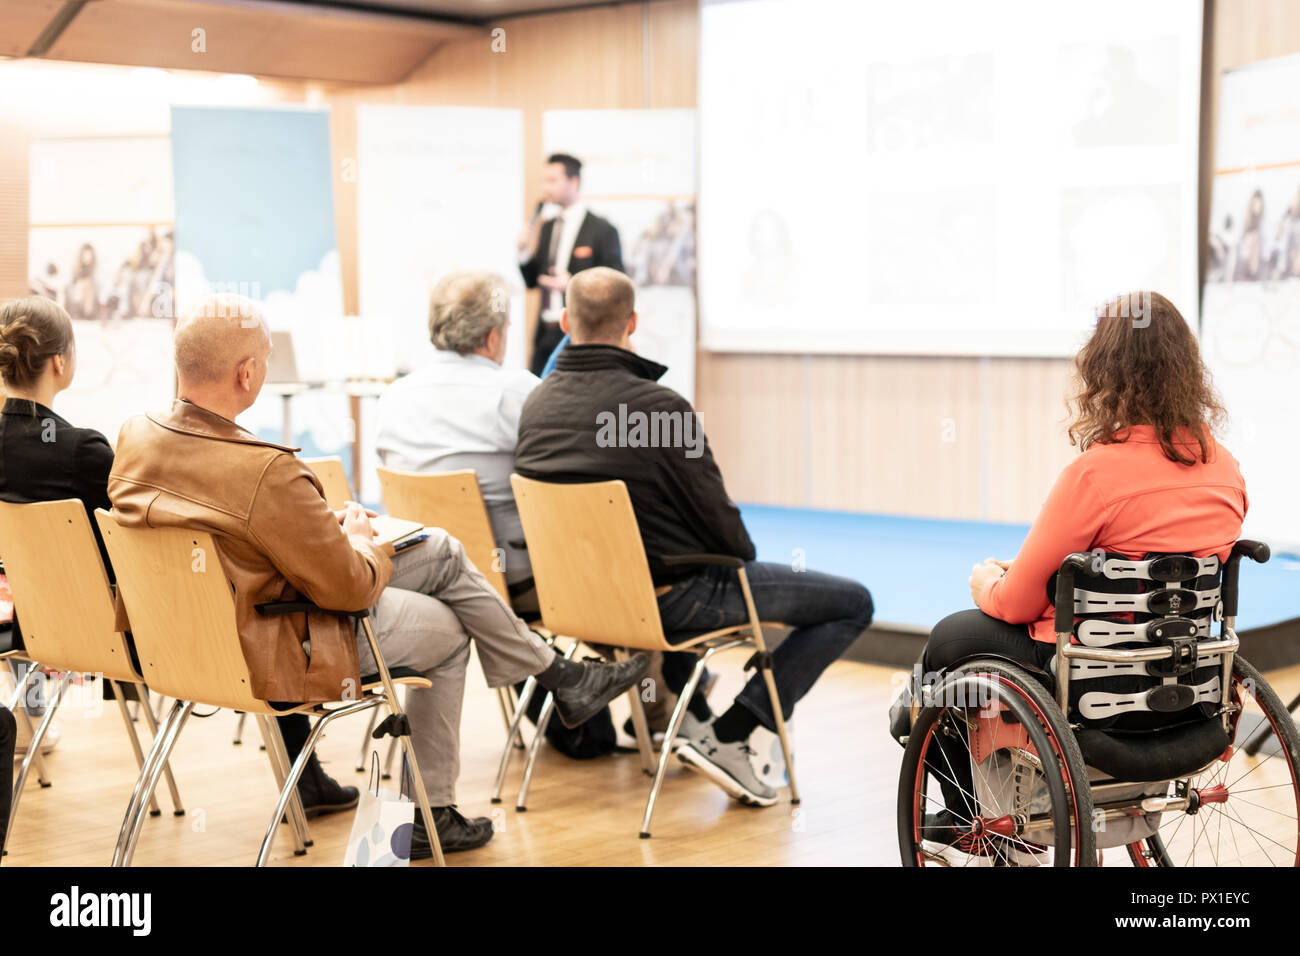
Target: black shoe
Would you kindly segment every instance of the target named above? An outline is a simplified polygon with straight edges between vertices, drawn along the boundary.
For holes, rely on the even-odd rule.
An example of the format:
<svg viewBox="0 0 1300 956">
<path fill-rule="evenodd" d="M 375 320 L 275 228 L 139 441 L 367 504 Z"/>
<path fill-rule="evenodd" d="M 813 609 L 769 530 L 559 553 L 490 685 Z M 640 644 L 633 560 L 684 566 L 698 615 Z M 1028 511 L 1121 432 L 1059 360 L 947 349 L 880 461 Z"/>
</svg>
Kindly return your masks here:
<svg viewBox="0 0 1300 956">
<path fill-rule="evenodd" d="M 296 786 L 306 817 L 311 818 L 322 815 L 349 810 L 357 806 L 360 794 L 356 787 L 341 785 L 325 773 L 314 752 Z"/>
<path fill-rule="evenodd" d="M 649 655 L 643 652 L 635 655 L 627 661 L 612 663 L 589 661 L 584 662 L 584 673 L 578 684 L 555 691 L 556 712 L 565 726 L 572 729 L 581 725 L 601 710 L 606 704 L 638 683 L 648 670 L 650 662 Z"/>
<path fill-rule="evenodd" d="M 444 854 L 476 849 L 489 842 L 493 834 L 492 821 L 484 817 L 468 819 L 458 812 L 453 806 L 431 808 L 440 846 Z M 430 859 L 433 854 L 421 812 L 417 808 L 413 829 L 410 860 Z"/>
</svg>

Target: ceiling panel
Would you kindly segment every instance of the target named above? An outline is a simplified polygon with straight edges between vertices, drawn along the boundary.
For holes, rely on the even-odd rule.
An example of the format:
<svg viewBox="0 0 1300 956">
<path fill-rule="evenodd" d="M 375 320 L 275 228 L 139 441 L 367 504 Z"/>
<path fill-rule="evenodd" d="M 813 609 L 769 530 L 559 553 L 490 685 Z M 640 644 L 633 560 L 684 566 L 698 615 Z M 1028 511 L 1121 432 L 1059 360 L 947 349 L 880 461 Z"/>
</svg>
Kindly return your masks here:
<svg viewBox="0 0 1300 956">
<path fill-rule="evenodd" d="M 291 0 L 306 5 L 362 8 L 448 17 L 466 21 L 484 23 L 513 15 L 604 4 L 608 4 L 612 0 Z"/>
<path fill-rule="evenodd" d="M 98 0 L 85 6 L 46 54 L 51 59 L 365 83 L 396 83 L 427 58 L 440 42 L 470 34 L 477 28 L 405 18 L 377 17 L 338 10 L 297 9 L 289 4 L 216 3 L 199 0 Z M 196 49 L 195 30 L 202 30 L 202 49 Z"/>
<path fill-rule="evenodd" d="M 63 6 L 63 0 L 8 0 L 0 4 L 0 56 L 24 56 L 31 47 L 46 26 Z"/>
</svg>

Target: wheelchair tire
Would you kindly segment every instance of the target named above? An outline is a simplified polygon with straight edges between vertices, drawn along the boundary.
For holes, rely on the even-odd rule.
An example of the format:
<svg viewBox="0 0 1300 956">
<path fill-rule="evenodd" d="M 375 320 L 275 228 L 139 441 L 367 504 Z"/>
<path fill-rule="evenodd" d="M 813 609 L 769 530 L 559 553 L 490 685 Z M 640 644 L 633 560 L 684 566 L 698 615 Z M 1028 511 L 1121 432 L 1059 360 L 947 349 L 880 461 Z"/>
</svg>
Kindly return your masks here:
<svg viewBox="0 0 1300 956">
<path fill-rule="evenodd" d="M 1191 789 L 1203 794 L 1221 784 L 1227 791 L 1204 802 L 1196 812 L 1170 812 L 1154 836 L 1126 847 L 1133 866 L 1238 865 L 1277 865 L 1300 866 L 1300 732 L 1285 705 L 1253 666 L 1238 654 L 1233 661 L 1234 699 L 1242 705 L 1230 747 L 1211 768 L 1191 778 Z M 1267 755 L 1259 756 L 1259 745 L 1277 741 Z M 1232 811 L 1234 793 L 1252 793 L 1251 798 L 1240 797 Z M 1245 720 L 1253 707 L 1258 709 L 1258 719 Z M 1252 748 L 1244 745 L 1261 732 L 1265 739 L 1255 739 Z M 1272 799 L 1274 807 L 1262 806 L 1259 801 Z M 1248 787 L 1235 786 L 1250 777 Z M 1194 819 L 1192 827 L 1184 829 L 1188 819 Z M 1208 809 L 1207 820 L 1200 819 L 1200 814 Z M 1266 766 L 1269 771 L 1255 778 Z M 1218 805 L 1226 808 L 1216 814 Z"/>
<path fill-rule="evenodd" d="M 1021 668 L 1001 659 L 977 658 L 952 669 L 941 677 L 926 705 L 921 708 L 910 733 L 900 771 L 897 811 L 899 845 L 903 866 L 921 866 L 931 863 L 953 865 L 949 857 L 960 856 L 959 866 L 976 859 L 979 865 L 1038 865 L 1051 849 L 1053 866 L 1097 866 L 1096 840 L 1092 822 L 1093 808 L 1087 773 L 1077 742 L 1055 700 L 1037 680 Z M 1021 724 L 1031 748 L 998 749 L 999 753 L 1023 755 L 1031 763 L 1036 756 L 1050 803 L 1051 845 L 1030 842 L 1020 836 L 1025 814 L 1004 814 L 988 819 L 972 810 L 973 818 L 947 828 L 947 833 L 962 832 L 958 840 L 943 847 L 945 859 L 922 844 L 935 842 L 933 836 L 923 837 L 922 826 L 932 835 L 934 824 L 927 824 L 927 807 L 948 813 L 945 803 L 926 794 L 930 784 L 939 780 L 925 763 L 938 734 L 960 737 L 959 726 L 967 728 L 966 753 L 969 749 L 968 715 L 985 715 L 993 699 L 1007 712 L 997 718 L 1007 725 Z M 956 843 L 974 849 L 974 853 L 951 854 Z M 964 800 L 979 799 L 967 791 Z M 955 824 L 960 815 L 947 818 Z M 976 700 L 982 707 L 969 706 Z"/>
</svg>

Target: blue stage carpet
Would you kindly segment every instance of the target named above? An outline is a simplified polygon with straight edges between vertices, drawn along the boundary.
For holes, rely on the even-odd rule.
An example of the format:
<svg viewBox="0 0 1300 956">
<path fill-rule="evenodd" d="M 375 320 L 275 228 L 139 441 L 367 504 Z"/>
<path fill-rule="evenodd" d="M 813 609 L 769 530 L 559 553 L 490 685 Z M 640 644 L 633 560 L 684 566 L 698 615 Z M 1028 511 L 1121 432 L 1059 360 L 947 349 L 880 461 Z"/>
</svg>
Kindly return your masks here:
<svg viewBox="0 0 1300 956">
<path fill-rule="evenodd" d="M 802 562 L 806 568 L 838 574 L 861 581 L 871 590 L 876 607 L 875 621 L 898 628 L 927 630 L 939 619 L 954 611 L 972 606 L 967 583 L 972 565 L 988 557 L 1011 560 L 1018 551 L 1029 526 L 981 522 L 932 520 L 883 515 L 744 505 L 740 506 L 760 560 L 787 563 Z M 1276 554 L 1269 563 L 1259 566 L 1246 561 L 1241 574 L 1240 632 L 1300 617 L 1300 558 Z"/>
</svg>

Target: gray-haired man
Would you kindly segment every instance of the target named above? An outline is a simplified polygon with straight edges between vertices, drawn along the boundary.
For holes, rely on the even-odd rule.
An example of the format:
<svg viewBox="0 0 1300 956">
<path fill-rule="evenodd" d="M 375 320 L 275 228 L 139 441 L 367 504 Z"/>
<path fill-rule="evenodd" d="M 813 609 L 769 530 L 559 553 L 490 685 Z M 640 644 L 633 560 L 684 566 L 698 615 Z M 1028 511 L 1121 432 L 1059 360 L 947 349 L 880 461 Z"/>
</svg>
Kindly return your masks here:
<svg viewBox="0 0 1300 956">
<path fill-rule="evenodd" d="M 520 611 L 536 610 L 527 551 L 511 545 L 524 539 L 509 480 L 521 408 L 539 379 L 526 370 L 504 367 L 510 293 L 502 278 L 489 272 L 457 272 L 442 279 L 432 292 L 429 316 L 430 338 L 436 350 L 430 363 L 393 383 L 378 400 L 376 450 L 382 466 L 416 473 L 472 469 L 476 470 L 514 607 Z"/>
</svg>

